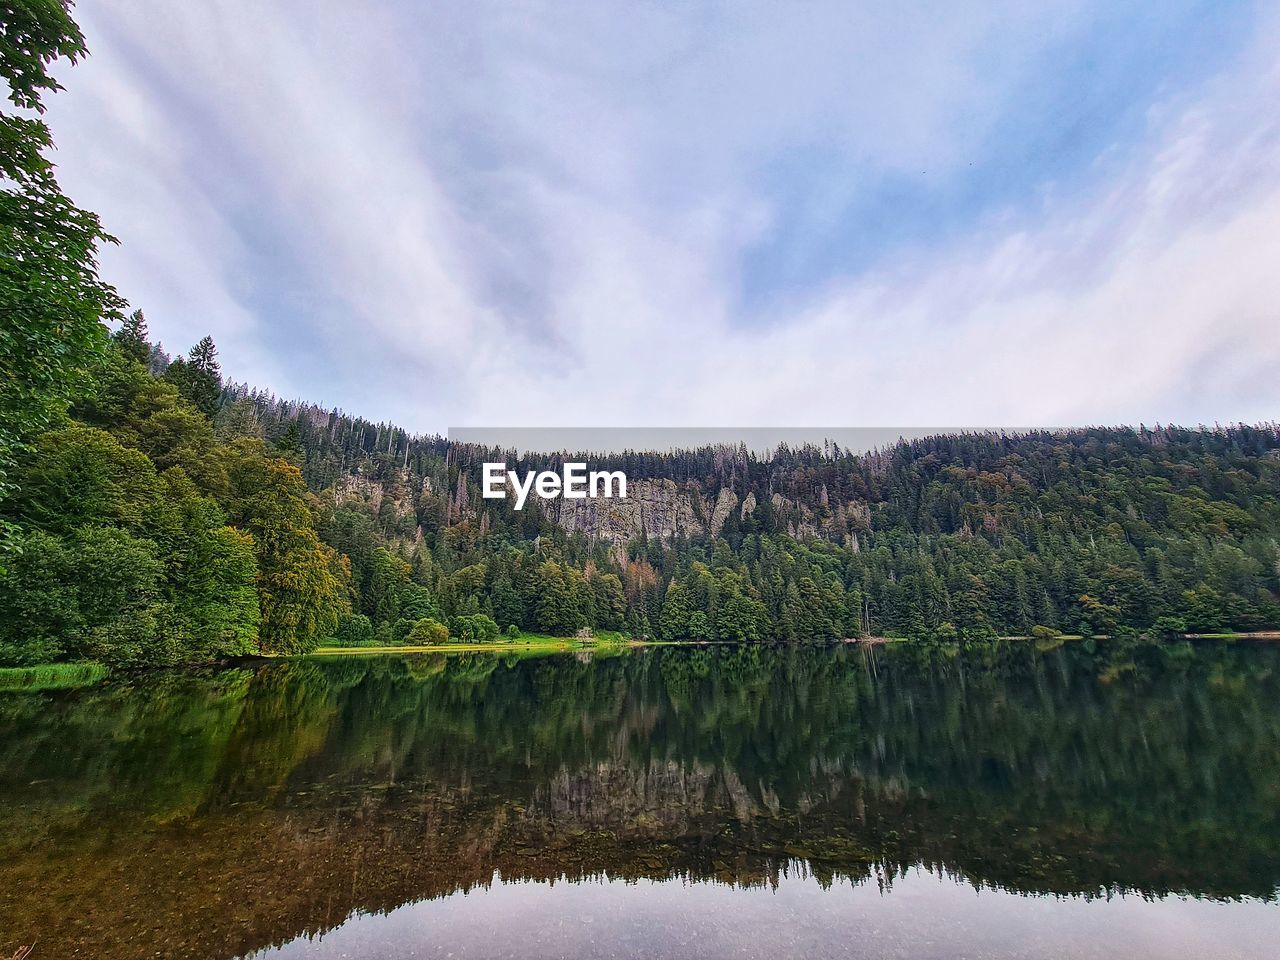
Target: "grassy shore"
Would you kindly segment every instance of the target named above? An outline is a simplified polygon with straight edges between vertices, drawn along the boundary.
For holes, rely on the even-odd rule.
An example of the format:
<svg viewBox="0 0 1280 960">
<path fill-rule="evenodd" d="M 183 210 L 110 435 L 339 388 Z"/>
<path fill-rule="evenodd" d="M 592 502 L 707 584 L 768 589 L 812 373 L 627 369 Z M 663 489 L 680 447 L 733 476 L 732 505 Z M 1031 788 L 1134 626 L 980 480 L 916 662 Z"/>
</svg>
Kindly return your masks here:
<svg viewBox="0 0 1280 960">
<path fill-rule="evenodd" d="M 98 662 L 47 664 L 28 667 L 0 668 L 0 692 L 32 692 L 67 689 L 91 685 L 106 677 L 109 672 L 108 668 Z"/>
<path fill-rule="evenodd" d="M 664 641 L 631 639 L 620 633 L 601 633 L 590 639 L 556 637 L 544 634 L 522 633 L 516 638 L 505 637 L 486 643 L 449 642 L 435 645 L 359 646 L 354 647 L 321 646 L 307 656 L 483 652 L 542 652 L 620 649 L 630 647 L 693 645 L 701 641 Z M 1280 640 L 1280 631 L 1258 631 L 1247 633 L 1187 634 L 1171 639 L 1236 641 L 1241 640 L 1270 641 Z M 1069 642 L 1087 639 L 1076 634 L 1058 634 L 1050 638 L 1036 638 L 1029 636 L 1012 636 L 996 638 L 1003 642 L 1035 642 L 1038 650 L 1047 652 Z M 839 642 L 848 644 L 875 645 L 921 642 L 907 638 L 873 636 L 847 639 Z M 1106 635 L 1097 635 L 1094 640 L 1109 640 Z"/>
<path fill-rule="evenodd" d="M 591 638 L 569 638 L 524 632 L 513 638 L 503 637 L 487 643 L 450 642 L 432 645 L 360 646 L 321 646 L 307 656 L 334 656 L 490 653 L 540 654 L 579 651 L 597 651 L 603 654 L 635 647 L 701 645 L 703 641 L 665 641 L 632 639 L 619 632 L 602 632 Z M 47 664 L 25 667 L 0 668 L 0 693 L 63 690 L 92 685 L 107 677 L 111 671 L 105 665 L 93 662 Z M 1187 640 L 1280 642 L 1280 631 L 1256 631 L 1239 633 L 1187 634 L 1168 639 Z M 1006 637 L 998 639 L 1005 642 L 1034 642 L 1041 652 L 1052 650 L 1067 642 L 1086 639 L 1077 635 L 1060 634 L 1050 638 Z M 843 640 L 838 642 L 870 645 L 912 643 L 909 639 L 877 636 Z M 1093 640 L 1107 640 L 1107 636 L 1094 636 Z"/>
<path fill-rule="evenodd" d="M 544 634 L 522 633 L 513 638 L 504 637 L 484 643 L 447 642 L 442 644 L 381 646 L 320 646 L 308 656 L 341 656 L 345 655 L 494 652 L 542 652 L 615 649 L 631 646 L 649 645 L 649 642 L 629 639 L 620 633 L 602 632 L 589 639 L 556 637 Z"/>
</svg>

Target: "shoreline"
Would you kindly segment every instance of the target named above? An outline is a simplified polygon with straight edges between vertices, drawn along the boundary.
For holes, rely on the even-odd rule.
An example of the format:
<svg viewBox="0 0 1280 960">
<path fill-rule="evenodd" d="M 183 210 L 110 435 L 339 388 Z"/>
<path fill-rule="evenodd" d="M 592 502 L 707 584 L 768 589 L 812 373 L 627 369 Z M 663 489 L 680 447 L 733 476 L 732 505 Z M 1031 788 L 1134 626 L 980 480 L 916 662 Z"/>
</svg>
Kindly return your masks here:
<svg viewBox="0 0 1280 960">
<path fill-rule="evenodd" d="M 371 654 L 424 654 L 478 652 L 565 652 L 632 649 L 640 647 L 710 645 L 709 641 L 665 641 L 632 639 L 622 640 L 605 639 L 587 640 L 576 638 L 539 638 L 531 640 L 502 641 L 479 643 L 453 643 L 426 645 L 364 646 L 355 647 L 321 646 L 306 654 L 297 655 L 301 658 Z"/>
<path fill-rule="evenodd" d="M 16 667 L 0 667 L 0 694 L 72 689 L 96 683 L 118 672 L 129 674 L 165 670 L 189 670 L 282 660 L 370 655 L 421 655 L 475 653 L 532 653 L 611 652 L 652 647 L 769 646 L 787 643 L 783 641 L 765 641 L 741 643 L 735 641 L 616 639 L 611 637 L 588 639 L 551 637 L 534 635 L 531 639 L 470 644 L 466 643 L 351 647 L 321 646 L 305 654 L 257 654 L 206 663 L 134 668 L 113 668 L 94 661 L 67 662 Z M 1280 629 L 1234 633 L 1191 633 L 1149 641 L 1156 643 L 1187 641 L 1232 643 L 1242 641 L 1265 643 L 1280 642 Z M 916 643 L 935 644 L 915 638 L 871 636 L 823 641 L 797 641 L 795 645 L 816 646 L 881 646 Z M 1042 649 L 1046 652 L 1065 643 L 1087 640 L 1107 641 L 1113 638 L 1108 635 L 1083 636 L 1063 634 Z M 1031 636 L 1007 636 L 985 642 L 1036 642 Z"/>
</svg>

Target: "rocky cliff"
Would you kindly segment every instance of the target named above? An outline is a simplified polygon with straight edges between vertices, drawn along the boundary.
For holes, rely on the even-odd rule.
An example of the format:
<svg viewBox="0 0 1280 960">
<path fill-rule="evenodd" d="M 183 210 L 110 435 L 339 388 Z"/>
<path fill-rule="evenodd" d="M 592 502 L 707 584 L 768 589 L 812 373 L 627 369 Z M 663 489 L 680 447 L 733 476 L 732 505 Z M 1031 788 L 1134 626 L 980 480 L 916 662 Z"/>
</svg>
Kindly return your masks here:
<svg viewBox="0 0 1280 960">
<path fill-rule="evenodd" d="M 727 485 L 708 493 L 697 482 L 679 482 L 664 478 L 630 479 L 626 498 L 569 500 L 530 498 L 527 509 L 538 509 L 567 532 L 620 544 L 642 536 L 665 542 L 677 537 L 720 536 L 731 519 L 749 526 L 768 512 L 772 528 L 798 538 L 819 538 L 856 547 L 860 536 L 870 529 L 870 509 L 865 502 L 832 503 L 825 495 L 810 503 L 774 492 L 767 495 L 767 508 L 762 508 L 765 495 L 748 490 L 744 495 Z M 410 533 L 415 520 L 421 525 L 432 513 L 446 517 L 449 524 L 471 521 L 484 525 L 488 504 L 480 495 L 479 486 L 460 476 L 451 490 L 438 494 L 431 478 L 412 476 L 409 471 L 397 470 L 384 480 L 352 472 L 340 477 L 330 492 L 336 505 L 361 505 L 388 523 Z"/>
<path fill-rule="evenodd" d="M 668 479 L 639 480 L 629 482 L 627 499 L 537 500 L 538 507 L 568 532 L 579 532 L 620 544 L 643 534 L 650 539 L 669 540 L 676 536 L 720 535 L 732 513 L 745 523 L 759 514 L 760 503 L 754 491 L 741 496 L 729 487 L 721 487 L 715 495 L 704 495 L 695 483 L 680 484 Z M 846 504 L 808 504 L 772 492 L 768 501 L 778 529 L 798 538 L 818 538 L 856 545 L 860 534 L 870 529 L 870 512 L 867 504 L 856 500 Z"/>
</svg>

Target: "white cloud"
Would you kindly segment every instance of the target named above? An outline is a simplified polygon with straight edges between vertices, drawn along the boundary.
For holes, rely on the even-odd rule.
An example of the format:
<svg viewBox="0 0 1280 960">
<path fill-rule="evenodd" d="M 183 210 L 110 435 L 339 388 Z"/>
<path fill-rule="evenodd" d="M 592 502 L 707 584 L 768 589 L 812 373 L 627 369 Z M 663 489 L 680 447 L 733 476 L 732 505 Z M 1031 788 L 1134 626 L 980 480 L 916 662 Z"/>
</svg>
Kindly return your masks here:
<svg viewBox="0 0 1280 960">
<path fill-rule="evenodd" d="M 889 254 L 854 276 L 833 276 L 761 317 L 742 316 L 743 256 L 782 214 L 765 178 L 775 163 L 818 146 L 843 162 L 813 175 L 804 223 L 844 207 L 859 178 L 922 169 L 931 181 L 947 177 L 996 131 L 1007 104 L 1095 10 L 1082 0 L 1030 15 L 1014 3 L 973 10 L 932 5 L 802 7 L 527 3 L 415 5 L 373 13 L 344 4 L 115 2 L 80 9 L 94 57 L 71 72 L 51 114 L 68 191 L 102 215 L 125 245 L 105 258 L 106 269 L 172 347 L 212 331 L 231 374 L 277 390 L 429 430 L 456 424 L 907 424 L 1256 419 L 1273 416 L 1280 396 L 1280 148 L 1270 105 L 1280 100 L 1273 17 L 1236 67 L 1196 93 L 1152 104 L 1143 140 L 1110 149 L 1087 188 L 1047 191 L 1035 207 L 998 211 L 958 239 Z"/>
</svg>

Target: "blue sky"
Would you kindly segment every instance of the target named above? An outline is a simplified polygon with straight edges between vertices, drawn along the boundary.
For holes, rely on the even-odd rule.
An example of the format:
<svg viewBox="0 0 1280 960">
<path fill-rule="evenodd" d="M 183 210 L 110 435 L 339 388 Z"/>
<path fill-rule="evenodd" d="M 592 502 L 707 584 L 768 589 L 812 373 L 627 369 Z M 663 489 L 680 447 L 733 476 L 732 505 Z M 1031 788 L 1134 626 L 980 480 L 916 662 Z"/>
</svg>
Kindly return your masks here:
<svg viewBox="0 0 1280 960">
<path fill-rule="evenodd" d="M 50 111 L 64 186 L 122 241 L 103 255 L 104 270 L 170 349 L 213 334 L 230 377 L 424 431 L 464 425 L 894 425 L 1271 420 L 1280 407 L 1280 18 L 1273 4 L 1164 0 L 1161 4 L 1067 0 L 973 4 L 496 2 L 384 3 L 104 0 L 77 8 L 93 56 L 69 71 Z"/>
</svg>

